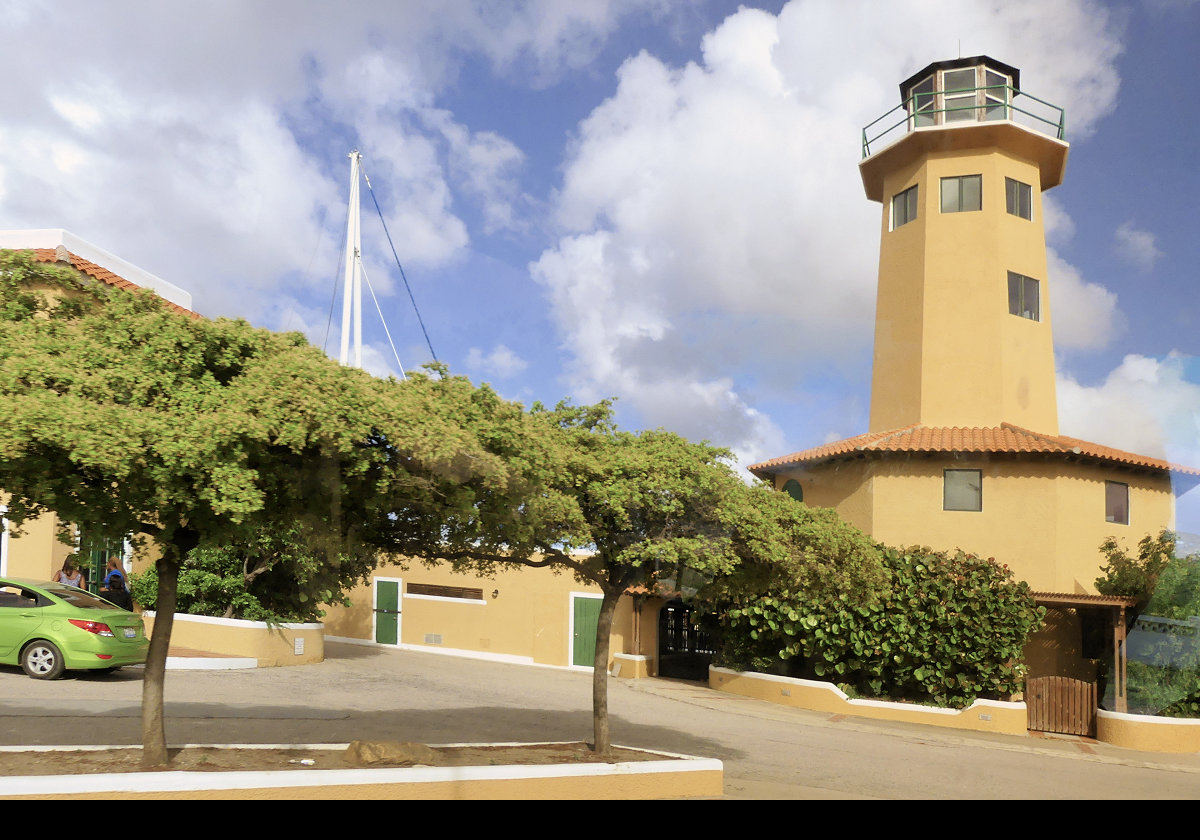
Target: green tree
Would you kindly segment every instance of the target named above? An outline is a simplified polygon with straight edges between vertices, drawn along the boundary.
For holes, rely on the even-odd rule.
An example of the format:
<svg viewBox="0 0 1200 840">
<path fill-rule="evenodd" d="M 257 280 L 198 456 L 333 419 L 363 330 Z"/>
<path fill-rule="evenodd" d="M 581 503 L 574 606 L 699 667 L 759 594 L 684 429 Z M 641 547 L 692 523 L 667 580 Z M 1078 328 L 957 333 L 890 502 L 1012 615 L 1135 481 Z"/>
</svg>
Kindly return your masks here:
<svg viewBox="0 0 1200 840">
<path fill-rule="evenodd" d="M 478 494 L 468 516 L 446 522 L 442 545 L 412 552 L 445 558 L 459 568 L 486 574 L 498 564 L 558 568 L 599 587 L 603 595 L 597 628 L 592 688 L 594 749 L 602 755 L 612 754 L 607 698 L 607 671 L 613 615 L 618 601 L 631 587 L 653 588 L 662 580 L 682 580 L 685 572 L 715 588 L 743 585 L 728 582 L 734 570 L 747 563 L 764 575 L 773 563 L 789 563 L 795 574 L 813 585 L 843 586 L 855 597 L 872 592 L 879 572 L 877 555 L 847 556 L 844 563 L 829 563 L 826 556 L 794 544 L 797 504 L 763 488 L 748 488 L 727 465 L 727 451 L 660 430 L 634 433 L 616 429 L 609 402 L 580 407 L 561 404 L 551 412 L 535 405 L 529 414 L 477 432 L 510 460 L 519 490 L 509 484 L 500 495 Z"/>
<path fill-rule="evenodd" d="M 1136 556 L 1130 554 L 1115 537 L 1110 537 L 1101 544 L 1100 549 L 1105 558 L 1102 574 L 1095 582 L 1098 592 L 1103 595 L 1132 597 L 1138 600 L 1130 615 L 1130 623 L 1145 608 L 1155 590 L 1159 577 L 1174 556 L 1176 542 L 1175 533 L 1163 528 L 1157 535 L 1147 535 L 1140 540 Z"/>
<path fill-rule="evenodd" d="M 504 469 L 444 412 L 423 410 L 438 388 L 424 378 L 405 388 L 335 364 L 296 334 L 274 334 L 239 321 L 210 321 L 180 314 L 149 293 L 132 294 L 80 281 L 72 271 L 33 262 L 27 254 L 0 253 L 0 389 L 7 411 L 0 430 L 0 485 L 9 495 L 7 517 L 15 524 L 52 511 L 87 530 L 128 534 L 141 546 L 151 541 L 161 553 L 156 562 L 158 613 L 143 684 L 143 761 L 150 766 L 167 763 L 162 697 L 165 666 L 177 596 L 178 575 L 187 555 L 199 546 L 248 544 L 272 528 L 297 526 L 326 556 L 353 555 L 384 533 L 430 524 L 429 511 L 458 500 L 453 490 L 462 477 L 498 476 Z"/>
</svg>

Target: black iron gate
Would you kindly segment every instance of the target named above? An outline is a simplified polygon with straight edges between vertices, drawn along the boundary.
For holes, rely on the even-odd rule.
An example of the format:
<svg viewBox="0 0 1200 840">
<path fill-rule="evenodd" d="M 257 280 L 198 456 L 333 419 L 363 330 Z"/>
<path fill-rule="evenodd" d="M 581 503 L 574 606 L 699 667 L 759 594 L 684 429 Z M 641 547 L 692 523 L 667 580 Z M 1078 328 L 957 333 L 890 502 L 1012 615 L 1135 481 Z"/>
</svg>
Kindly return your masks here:
<svg viewBox="0 0 1200 840">
<path fill-rule="evenodd" d="M 658 676 L 691 680 L 708 680 L 708 667 L 715 651 L 709 633 L 692 623 L 692 610 L 681 600 L 666 602 L 659 614 L 659 630 L 658 641 L 659 653 Z"/>
</svg>

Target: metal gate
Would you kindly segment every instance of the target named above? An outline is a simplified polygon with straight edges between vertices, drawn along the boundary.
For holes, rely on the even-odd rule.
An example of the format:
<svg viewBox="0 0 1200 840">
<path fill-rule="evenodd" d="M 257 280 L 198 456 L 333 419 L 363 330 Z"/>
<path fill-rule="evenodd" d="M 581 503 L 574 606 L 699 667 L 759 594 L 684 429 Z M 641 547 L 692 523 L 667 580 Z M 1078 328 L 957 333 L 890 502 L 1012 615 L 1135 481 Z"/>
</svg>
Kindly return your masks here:
<svg viewBox="0 0 1200 840">
<path fill-rule="evenodd" d="M 1096 731 L 1097 707 L 1097 683 L 1058 676 L 1028 677 L 1026 688 L 1026 701 L 1028 713 L 1028 728 L 1034 731 L 1095 737 Z"/>
<path fill-rule="evenodd" d="M 707 680 L 709 664 L 715 651 L 708 634 L 691 622 L 691 609 L 681 599 L 665 603 L 659 614 L 659 652 L 658 675 L 662 677 L 693 680 Z"/>
</svg>

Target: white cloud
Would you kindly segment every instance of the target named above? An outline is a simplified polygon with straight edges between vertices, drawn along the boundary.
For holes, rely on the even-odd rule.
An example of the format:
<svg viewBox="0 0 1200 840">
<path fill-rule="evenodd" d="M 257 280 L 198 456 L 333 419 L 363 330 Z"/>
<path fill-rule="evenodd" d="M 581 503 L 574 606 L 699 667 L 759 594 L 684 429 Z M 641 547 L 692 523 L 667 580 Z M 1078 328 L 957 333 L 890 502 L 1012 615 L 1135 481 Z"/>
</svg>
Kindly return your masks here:
<svg viewBox="0 0 1200 840">
<path fill-rule="evenodd" d="M 497 344 L 491 352 L 486 354 L 477 347 L 470 347 L 465 363 L 468 370 L 477 371 L 503 379 L 513 376 L 526 368 L 528 363 L 509 348 L 502 344 Z"/>
<path fill-rule="evenodd" d="M 1052 324 L 1055 347 L 1061 350 L 1100 350 L 1125 331 L 1127 323 L 1118 306 L 1117 295 L 1098 284 L 1084 281 L 1077 269 L 1061 259 L 1053 249 L 1048 249 L 1049 295 L 1052 313 Z"/>
<path fill-rule="evenodd" d="M 359 138 L 376 184 L 390 187 L 379 199 L 405 261 L 432 267 L 460 260 L 470 241 L 463 211 L 476 202 L 488 231 L 511 226 L 521 152 L 495 132 L 472 130 L 436 104 L 469 55 L 482 55 L 496 67 L 512 71 L 531 64 L 545 83 L 596 54 L 623 18 L 658 6 L 657 0 L 592 0 L 570 4 L 547 0 L 515 4 L 358 2 L 352 12 L 321 2 L 224 2 L 188 8 L 144 0 L 114 4 L 65 4 L 12 0 L 2 5 L 6 49 L 0 52 L 0 106 L 5 114 L 0 165 L 0 228 L 63 227 L 193 291 L 198 309 L 209 314 L 234 311 L 255 320 L 271 309 L 281 283 L 326 282 L 335 265 L 313 265 L 315 242 L 342 237 L 346 173 L 341 158 Z M 342 145 L 326 136 L 331 121 L 345 139 Z M 385 244 L 371 258 L 391 264 Z"/>
<path fill-rule="evenodd" d="M 1068 109 L 1075 134 L 1085 133 L 1113 107 L 1118 84 L 1113 61 L 1121 49 L 1102 8 L 1087 2 L 1046 4 L 1037 2 L 932 4 L 915 0 L 884 5 L 862 1 L 844 3 L 788 3 L 778 16 L 743 8 L 704 38 L 702 62 L 674 68 L 643 52 L 620 67 L 616 92 L 581 123 L 566 165 L 557 211 L 564 234 L 530 269 L 546 290 L 567 351 L 574 356 L 568 370 L 571 386 L 582 400 L 616 394 L 649 425 L 664 425 L 747 452 L 770 451 L 781 435 L 773 422 L 755 408 L 763 382 L 786 382 L 793 393 L 810 377 L 827 375 L 870 346 L 881 207 L 865 200 L 856 168 L 860 127 L 898 104 L 897 82 L 939 58 L 966 32 L 962 55 L 989 54 L 1021 68 L 1023 87 Z M 1052 293 L 1073 311 L 1054 317 L 1066 347 L 1100 347 L 1122 324 L 1114 297 L 1058 260 L 1052 272 Z M 1064 232 L 1070 222 L 1059 212 L 1054 229 Z M 758 385 L 732 375 L 751 369 Z"/>
<path fill-rule="evenodd" d="M 1145 274 L 1151 271 L 1156 261 L 1162 254 L 1156 244 L 1156 238 L 1153 233 L 1136 228 L 1131 221 L 1126 221 L 1116 228 L 1114 247 L 1119 256 Z"/>
<path fill-rule="evenodd" d="M 1053 193 L 1046 193 L 1042 195 L 1043 221 L 1047 242 L 1051 244 L 1067 242 L 1075 235 L 1075 223 L 1058 202 Z"/>
<path fill-rule="evenodd" d="M 1058 383 L 1060 428 L 1063 434 L 1196 468 L 1200 467 L 1200 358 L 1175 351 L 1160 359 L 1131 354 L 1098 385 L 1086 386 L 1060 373 Z M 1186 494 L 1181 500 L 1177 527 L 1200 534 L 1200 487 Z"/>
</svg>

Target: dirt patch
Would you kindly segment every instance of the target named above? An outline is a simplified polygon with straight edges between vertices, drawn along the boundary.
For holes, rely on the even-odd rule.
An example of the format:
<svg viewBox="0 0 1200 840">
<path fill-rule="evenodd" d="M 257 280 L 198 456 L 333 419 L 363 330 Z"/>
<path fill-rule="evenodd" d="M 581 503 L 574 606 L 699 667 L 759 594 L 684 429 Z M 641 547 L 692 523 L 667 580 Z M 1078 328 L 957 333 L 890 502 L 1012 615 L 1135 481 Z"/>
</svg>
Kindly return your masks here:
<svg viewBox="0 0 1200 840">
<path fill-rule="evenodd" d="M 344 749 L 269 749 L 190 747 L 170 750 L 170 766 L 156 770 L 226 772 L 231 771 L 360 769 L 363 765 L 350 762 Z M 107 750 L 63 750 L 28 752 L 0 752 L 0 776 L 23 776 L 143 772 L 139 748 Z M 582 742 L 574 743 L 501 746 L 433 747 L 434 763 L 425 766 L 466 766 L 537 765 L 571 763 L 606 763 Z M 625 762 L 663 760 L 662 755 L 615 747 L 610 761 Z"/>
</svg>

